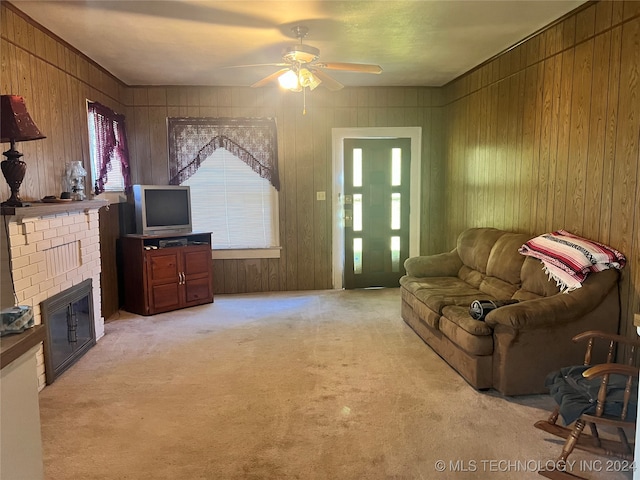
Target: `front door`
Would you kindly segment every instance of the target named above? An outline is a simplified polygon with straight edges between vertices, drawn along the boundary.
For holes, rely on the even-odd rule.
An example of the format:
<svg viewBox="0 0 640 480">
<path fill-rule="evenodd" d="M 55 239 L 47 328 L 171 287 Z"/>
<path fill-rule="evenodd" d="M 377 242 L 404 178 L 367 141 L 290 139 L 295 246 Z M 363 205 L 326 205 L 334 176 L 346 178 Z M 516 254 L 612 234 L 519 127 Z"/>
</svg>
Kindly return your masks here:
<svg viewBox="0 0 640 480">
<path fill-rule="evenodd" d="M 345 230 L 344 285 L 346 289 L 373 287 L 397 287 L 401 276 L 405 274 L 404 261 L 409 255 L 410 155 L 411 140 L 407 138 L 389 139 L 344 139 L 344 214 Z"/>
</svg>

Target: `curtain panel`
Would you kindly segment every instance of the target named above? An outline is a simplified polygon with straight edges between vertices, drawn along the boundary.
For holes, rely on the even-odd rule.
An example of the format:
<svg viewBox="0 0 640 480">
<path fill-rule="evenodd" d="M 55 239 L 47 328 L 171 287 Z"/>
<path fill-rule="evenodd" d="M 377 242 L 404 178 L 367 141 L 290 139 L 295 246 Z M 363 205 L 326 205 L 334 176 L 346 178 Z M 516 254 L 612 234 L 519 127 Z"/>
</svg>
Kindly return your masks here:
<svg viewBox="0 0 640 480">
<path fill-rule="evenodd" d="M 125 190 L 129 190 L 131 186 L 129 156 L 124 115 L 116 113 L 108 107 L 96 102 L 88 102 L 88 110 L 93 120 L 93 128 L 95 141 L 97 177 L 94 181 L 95 194 L 104 193 L 104 185 L 107 180 L 107 176 L 112 167 L 111 162 L 114 157 L 119 159 L 125 186 Z"/>
<path fill-rule="evenodd" d="M 280 188 L 278 169 L 277 132 L 275 119 L 271 118 L 178 118 L 168 117 L 169 183 L 173 185 L 181 184 L 193 175 L 207 158 L 218 148 L 224 148 L 247 164 L 261 177 L 267 179 L 278 192 Z"/>
</svg>

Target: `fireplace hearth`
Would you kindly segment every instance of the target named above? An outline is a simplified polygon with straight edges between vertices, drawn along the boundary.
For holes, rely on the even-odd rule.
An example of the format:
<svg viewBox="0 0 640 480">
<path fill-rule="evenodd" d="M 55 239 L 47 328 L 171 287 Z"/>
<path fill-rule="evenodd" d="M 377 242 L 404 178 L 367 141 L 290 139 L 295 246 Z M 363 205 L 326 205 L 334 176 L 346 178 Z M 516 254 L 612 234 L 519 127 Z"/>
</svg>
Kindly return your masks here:
<svg viewBox="0 0 640 480">
<path fill-rule="evenodd" d="M 96 342 L 92 295 L 92 279 L 88 279 L 46 300 L 41 303 L 42 320 L 47 332 L 44 348 L 46 383 L 50 384 L 87 352 Z"/>
</svg>

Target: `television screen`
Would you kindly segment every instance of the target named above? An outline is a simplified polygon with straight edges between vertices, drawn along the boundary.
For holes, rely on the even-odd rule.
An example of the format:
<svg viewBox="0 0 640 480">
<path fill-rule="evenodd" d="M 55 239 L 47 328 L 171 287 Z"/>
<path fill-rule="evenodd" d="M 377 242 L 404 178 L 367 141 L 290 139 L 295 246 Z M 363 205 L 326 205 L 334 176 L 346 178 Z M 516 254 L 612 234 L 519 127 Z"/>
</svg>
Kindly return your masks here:
<svg viewBox="0 0 640 480">
<path fill-rule="evenodd" d="M 145 190 L 146 216 L 146 227 L 153 227 L 179 225 L 186 225 L 190 223 L 188 206 L 189 198 L 189 192 L 184 189 L 175 190 L 159 189 Z"/>
<path fill-rule="evenodd" d="M 133 185 L 133 194 L 136 222 L 136 233 L 146 235 L 158 235 L 180 233 L 190 233 L 192 228 L 191 219 L 190 186 Z"/>
</svg>

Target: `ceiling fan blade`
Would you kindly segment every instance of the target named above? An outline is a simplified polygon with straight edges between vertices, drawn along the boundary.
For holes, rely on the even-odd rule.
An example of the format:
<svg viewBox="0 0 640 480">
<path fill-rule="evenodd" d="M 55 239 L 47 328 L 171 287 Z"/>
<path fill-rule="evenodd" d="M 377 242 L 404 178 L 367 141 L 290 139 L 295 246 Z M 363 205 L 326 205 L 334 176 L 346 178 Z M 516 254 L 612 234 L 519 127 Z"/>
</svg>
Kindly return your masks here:
<svg viewBox="0 0 640 480">
<path fill-rule="evenodd" d="M 314 64 L 314 67 L 325 68 L 323 69 L 346 71 L 364 73 L 380 74 L 382 72 L 382 68 L 378 65 L 368 64 L 346 63 L 336 62 L 319 62 Z"/>
<path fill-rule="evenodd" d="M 326 73 L 321 70 L 311 69 L 312 73 L 318 77 L 321 81 L 323 86 L 332 91 L 336 91 L 342 89 L 344 86 Z"/>
<path fill-rule="evenodd" d="M 250 86 L 253 88 L 261 87 L 275 80 L 281 75 L 285 72 L 289 70 L 288 68 L 284 68 L 275 72 L 260 80 L 252 85 Z"/>
</svg>

